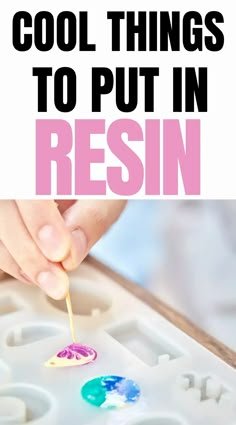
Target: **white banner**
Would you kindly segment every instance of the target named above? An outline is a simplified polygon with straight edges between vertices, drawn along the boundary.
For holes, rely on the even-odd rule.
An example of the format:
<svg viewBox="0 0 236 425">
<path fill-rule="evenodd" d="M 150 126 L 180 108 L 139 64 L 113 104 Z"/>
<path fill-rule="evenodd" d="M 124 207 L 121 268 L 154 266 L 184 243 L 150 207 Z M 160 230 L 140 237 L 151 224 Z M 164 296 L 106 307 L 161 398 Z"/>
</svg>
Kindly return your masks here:
<svg viewBox="0 0 236 425">
<path fill-rule="evenodd" d="M 198 3 L 185 0 L 137 1 L 102 2 L 52 1 L 12 0 L 0 4 L 1 22 L 0 30 L 1 48 L 0 88 L 1 98 L 0 185 L 0 198 L 80 198 L 84 197 L 182 198 L 236 198 L 236 160 L 234 119 L 236 90 L 234 63 L 235 59 L 235 3 L 213 0 Z"/>
</svg>

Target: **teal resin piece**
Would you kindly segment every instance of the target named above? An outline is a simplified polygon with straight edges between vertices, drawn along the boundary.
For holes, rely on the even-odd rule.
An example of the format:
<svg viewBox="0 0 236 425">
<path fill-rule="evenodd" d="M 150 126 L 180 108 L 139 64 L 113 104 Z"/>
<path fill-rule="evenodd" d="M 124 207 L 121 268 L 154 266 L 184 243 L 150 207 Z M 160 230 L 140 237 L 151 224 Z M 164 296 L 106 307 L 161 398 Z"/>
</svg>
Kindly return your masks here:
<svg viewBox="0 0 236 425">
<path fill-rule="evenodd" d="M 140 389 L 138 385 L 133 381 L 129 379 L 123 377 L 115 376 L 102 376 L 96 378 L 89 381 L 83 386 L 81 390 L 81 394 L 84 400 L 93 405 L 105 409 L 112 409 L 123 408 L 133 404 L 139 400 L 140 394 Z"/>
</svg>

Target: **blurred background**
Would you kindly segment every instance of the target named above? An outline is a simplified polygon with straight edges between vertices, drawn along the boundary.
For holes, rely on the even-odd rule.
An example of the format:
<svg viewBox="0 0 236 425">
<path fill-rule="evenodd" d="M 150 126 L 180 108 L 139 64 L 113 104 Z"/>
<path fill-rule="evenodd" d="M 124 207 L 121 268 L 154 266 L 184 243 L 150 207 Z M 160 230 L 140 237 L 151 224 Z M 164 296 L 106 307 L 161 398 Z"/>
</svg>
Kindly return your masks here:
<svg viewBox="0 0 236 425">
<path fill-rule="evenodd" d="M 144 201 L 130 201 L 120 219 L 92 250 L 94 256 L 121 274 L 148 289 L 177 310 L 181 312 L 206 331 L 220 340 L 236 351 L 235 327 L 236 323 L 236 201 Z"/>
</svg>

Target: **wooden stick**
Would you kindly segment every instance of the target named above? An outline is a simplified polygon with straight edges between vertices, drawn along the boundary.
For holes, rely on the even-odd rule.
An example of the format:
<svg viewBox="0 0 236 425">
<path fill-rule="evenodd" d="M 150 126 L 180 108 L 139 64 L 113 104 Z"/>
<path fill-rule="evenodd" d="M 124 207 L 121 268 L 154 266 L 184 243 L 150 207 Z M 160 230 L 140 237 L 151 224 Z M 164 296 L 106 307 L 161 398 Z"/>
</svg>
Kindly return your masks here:
<svg viewBox="0 0 236 425">
<path fill-rule="evenodd" d="M 72 308 L 70 295 L 69 291 L 66 298 L 66 303 L 69 317 L 70 327 L 71 334 L 72 338 L 72 340 L 75 344 L 77 342 L 76 339 L 75 329 L 74 318 Z"/>
</svg>

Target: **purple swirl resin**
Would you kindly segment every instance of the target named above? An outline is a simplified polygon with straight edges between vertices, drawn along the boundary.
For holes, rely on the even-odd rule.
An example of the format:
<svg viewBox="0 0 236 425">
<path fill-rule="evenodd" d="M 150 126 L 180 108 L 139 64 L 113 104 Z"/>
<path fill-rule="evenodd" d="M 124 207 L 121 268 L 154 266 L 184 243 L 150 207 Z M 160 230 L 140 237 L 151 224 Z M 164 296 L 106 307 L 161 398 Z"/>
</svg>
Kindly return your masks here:
<svg viewBox="0 0 236 425">
<path fill-rule="evenodd" d="M 81 360 L 81 358 L 88 358 L 89 361 L 92 361 L 96 359 L 97 355 L 96 351 L 90 347 L 74 343 L 73 343 L 58 353 L 57 356 L 59 358 L 66 358 L 69 360 L 75 359 L 77 360 Z"/>
<path fill-rule="evenodd" d="M 58 367 L 62 368 L 72 366 L 81 366 L 93 362 L 97 357 L 97 353 L 94 349 L 84 345 L 74 343 L 66 347 L 51 358 L 45 363 L 45 367 L 54 367 L 52 368 Z"/>
</svg>

